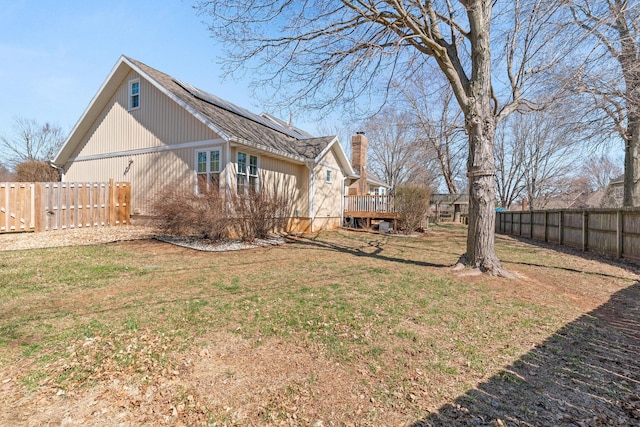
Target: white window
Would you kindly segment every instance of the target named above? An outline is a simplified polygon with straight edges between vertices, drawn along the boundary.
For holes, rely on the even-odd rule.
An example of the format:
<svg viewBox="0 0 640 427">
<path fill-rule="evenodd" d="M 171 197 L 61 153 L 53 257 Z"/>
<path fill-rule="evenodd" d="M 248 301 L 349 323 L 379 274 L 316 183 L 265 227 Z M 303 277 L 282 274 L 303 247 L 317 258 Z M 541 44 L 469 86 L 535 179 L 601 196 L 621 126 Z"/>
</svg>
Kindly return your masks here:
<svg viewBox="0 0 640 427">
<path fill-rule="evenodd" d="M 129 93 L 129 102 L 128 109 L 131 110 L 136 109 L 140 107 L 140 83 L 139 79 L 129 81 L 129 87 L 128 85 Z"/>
<path fill-rule="evenodd" d="M 238 152 L 237 157 L 237 174 L 236 172 L 237 188 L 238 192 L 243 192 L 250 189 L 254 191 L 258 191 L 258 157 L 253 155 L 248 155 L 242 152 Z"/>
<path fill-rule="evenodd" d="M 327 170 L 326 173 L 326 181 L 327 183 L 331 183 L 332 181 L 332 172 L 331 170 Z"/>
<path fill-rule="evenodd" d="M 210 150 L 208 151 L 200 151 L 196 152 L 196 190 L 197 194 L 203 194 L 207 191 L 215 190 L 219 190 L 220 182 L 220 150 Z"/>
</svg>

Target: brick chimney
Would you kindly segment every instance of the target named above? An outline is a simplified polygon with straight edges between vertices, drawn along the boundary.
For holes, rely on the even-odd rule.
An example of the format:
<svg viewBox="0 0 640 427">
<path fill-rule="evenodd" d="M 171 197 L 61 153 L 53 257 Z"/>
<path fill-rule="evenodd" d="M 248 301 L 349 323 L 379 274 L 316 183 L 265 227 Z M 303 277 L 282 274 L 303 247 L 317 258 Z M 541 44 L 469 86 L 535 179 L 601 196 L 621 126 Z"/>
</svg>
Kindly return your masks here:
<svg viewBox="0 0 640 427">
<path fill-rule="evenodd" d="M 366 195 L 368 190 L 367 179 L 367 160 L 368 140 L 363 132 L 356 132 L 356 134 L 352 136 L 351 140 L 352 152 L 352 167 L 360 174 L 360 178 L 357 182 L 357 191 L 358 195 Z"/>
</svg>

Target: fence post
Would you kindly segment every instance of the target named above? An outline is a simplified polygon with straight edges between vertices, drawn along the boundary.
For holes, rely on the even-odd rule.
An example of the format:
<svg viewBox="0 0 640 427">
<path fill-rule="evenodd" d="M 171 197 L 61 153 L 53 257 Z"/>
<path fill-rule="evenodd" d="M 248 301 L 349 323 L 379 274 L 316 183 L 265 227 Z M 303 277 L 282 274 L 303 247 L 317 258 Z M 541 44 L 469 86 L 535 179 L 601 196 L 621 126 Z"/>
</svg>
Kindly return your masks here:
<svg viewBox="0 0 640 427">
<path fill-rule="evenodd" d="M 558 237 L 559 245 L 563 245 L 563 231 L 564 215 L 564 211 L 560 210 L 559 212 L 558 225 Z"/>
<path fill-rule="evenodd" d="M 529 213 L 529 238 L 532 239 L 533 239 L 533 211 L 530 210 Z"/>
<path fill-rule="evenodd" d="M 616 245 L 616 256 L 618 259 L 622 258 L 623 252 L 623 211 L 618 209 L 617 214 L 616 237 L 617 244 Z"/>
<path fill-rule="evenodd" d="M 518 214 L 519 228 L 519 236 L 522 236 L 522 222 L 523 212 L 519 212 Z"/>
<path fill-rule="evenodd" d="M 116 190 L 113 177 L 109 180 L 109 184 L 108 195 L 109 193 L 108 201 L 109 205 L 108 208 L 108 223 L 111 227 L 116 225 Z"/>
<path fill-rule="evenodd" d="M 35 196 L 33 206 L 35 217 L 34 231 L 37 232 L 42 231 L 42 220 L 44 212 L 44 209 L 42 201 L 42 190 L 41 183 L 36 182 L 34 185 L 34 190 Z"/>
<path fill-rule="evenodd" d="M 124 188 L 123 189 L 124 193 L 123 197 L 124 205 L 123 216 L 124 216 L 123 220 L 123 224 L 127 224 L 130 225 L 131 211 L 131 184 L 132 183 L 128 182 L 123 184 Z"/>
<path fill-rule="evenodd" d="M 587 211 L 583 211 L 582 232 L 582 249 L 585 253 L 588 249 L 588 213 Z"/>
<path fill-rule="evenodd" d="M 545 211 L 544 216 L 544 242 L 547 242 L 548 240 L 548 231 L 547 227 L 548 221 L 548 211 Z"/>
</svg>

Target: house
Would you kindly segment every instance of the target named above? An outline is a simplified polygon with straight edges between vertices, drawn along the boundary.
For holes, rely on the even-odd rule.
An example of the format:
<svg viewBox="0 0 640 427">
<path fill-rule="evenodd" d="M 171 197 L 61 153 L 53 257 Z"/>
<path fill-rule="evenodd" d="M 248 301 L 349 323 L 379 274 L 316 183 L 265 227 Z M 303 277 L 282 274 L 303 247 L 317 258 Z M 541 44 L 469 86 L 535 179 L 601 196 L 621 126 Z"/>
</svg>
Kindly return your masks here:
<svg viewBox="0 0 640 427">
<path fill-rule="evenodd" d="M 346 193 L 344 207 L 345 225 L 349 227 L 370 228 L 372 224 L 382 221 L 393 221 L 394 229 L 397 229 L 397 214 L 395 209 L 393 196 L 386 196 L 390 186 L 367 171 L 367 160 L 368 140 L 363 132 L 358 132 L 351 138 L 352 156 L 352 167 L 357 175 L 345 179 L 346 187 Z"/>
<path fill-rule="evenodd" d="M 604 192 L 600 205 L 601 208 L 613 208 L 618 209 L 623 207 L 624 191 L 624 174 L 611 180 Z"/>
<path fill-rule="evenodd" d="M 172 184 L 197 193 L 212 186 L 228 193 L 262 185 L 268 188 L 275 186 L 289 193 L 293 201 L 290 228 L 299 231 L 312 231 L 335 228 L 342 224 L 345 186 L 361 178 L 349 162 L 337 136 L 316 137 L 268 114 L 257 115 L 128 57 L 122 55 L 79 120 L 53 162 L 63 170 L 63 181 L 78 182 L 116 180 L 132 182 L 131 211 L 134 216 L 151 216 L 154 199 L 163 186 Z"/>
<path fill-rule="evenodd" d="M 577 209 L 589 209 L 601 207 L 602 202 L 606 192 L 602 189 L 593 190 L 569 189 L 570 190 L 559 194 L 548 194 L 534 199 L 533 206 L 533 210 L 554 210 Z M 527 198 L 523 198 L 519 203 L 514 203 L 509 209 L 513 211 L 526 210 L 531 210 L 531 204 Z"/>
</svg>

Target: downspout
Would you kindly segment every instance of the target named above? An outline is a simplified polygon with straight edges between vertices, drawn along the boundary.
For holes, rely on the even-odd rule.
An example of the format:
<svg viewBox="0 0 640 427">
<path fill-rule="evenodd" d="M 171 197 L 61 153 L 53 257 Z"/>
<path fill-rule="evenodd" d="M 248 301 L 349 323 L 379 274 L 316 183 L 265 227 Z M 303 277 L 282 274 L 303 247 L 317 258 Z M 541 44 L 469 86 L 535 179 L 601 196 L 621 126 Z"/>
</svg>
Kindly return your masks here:
<svg viewBox="0 0 640 427">
<path fill-rule="evenodd" d="M 51 167 L 61 172 L 61 176 L 60 178 L 61 182 L 64 182 L 65 175 L 65 171 L 63 166 L 58 166 L 52 161 L 54 160 L 49 160 L 48 162 Z"/>
<path fill-rule="evenodd" d="M 346 194 L 345 189 L 345 184 L 346 180 L 348 177 L 344 175 L 343 174 L 342 183 L 341 195 L 342 193 L 341 202 L 340 223 L 340 227 L 344 226 L 344 221 L 345 201 Z"/>
<path fill-rule="evenodd" d="M 314 207 L 315 185 L 315 177 L 314 171 L 315 163 L 312 161 L 308 161 L 306 164 L 310 171 L 309 178 L 309 212 L 311 232 L 314 232 L 314 222 L 315 216 Z"/>
<path fill-rule="evenodd" d="M 225 189 L 226 209 L 229 214 L 231 211 L 231 164 L 232 166 L 231 157 L 231 152 L 230 141 L 228 140 L 226 141 L 225 150 Z"/>
</svg>

